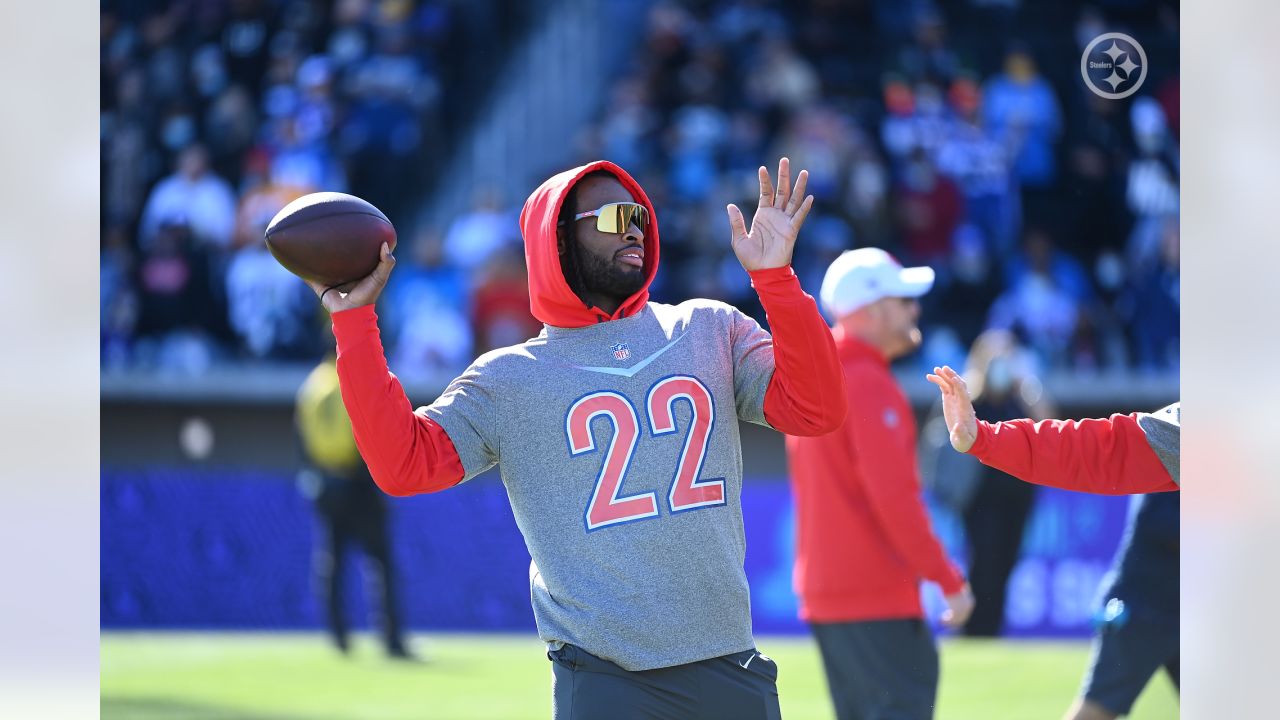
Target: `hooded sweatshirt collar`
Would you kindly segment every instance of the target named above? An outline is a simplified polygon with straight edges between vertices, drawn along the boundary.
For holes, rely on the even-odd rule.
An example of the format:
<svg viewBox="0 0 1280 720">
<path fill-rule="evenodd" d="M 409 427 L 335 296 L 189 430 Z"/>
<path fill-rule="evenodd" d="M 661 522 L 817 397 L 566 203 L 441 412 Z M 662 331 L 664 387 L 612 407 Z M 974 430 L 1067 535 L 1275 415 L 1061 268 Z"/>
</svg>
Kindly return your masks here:
<svg viewBox="0 0 1280 720">
<path fill-rule="evenodd" d="M 553 176 L 536 189 L 525 202 L 520 217 L 520 225 L 525 247 L 526 264 L 528 269 L 531 311 L 535 318 L 549 326 L 565 328 L 583 327 L 635 315 L 647 304 L 649 289 L 658 268 L 659 248 L 657 216 L 649 199 L 637 182 L 619 166 L 607 161 L 595 161 Z M 589 307 L 573 292 L 563 275 L 557 248 L 556 226 L 561 207 L 573 185 L 584 176 L 597 170 L 604 170 L 614 175 L 635 200 L 647 208 L 650 217 L 644 240 L 644 283 L 641 289 L 622 302 L 617 311 L 611 315 L 596 307 Z"/>
</svg>

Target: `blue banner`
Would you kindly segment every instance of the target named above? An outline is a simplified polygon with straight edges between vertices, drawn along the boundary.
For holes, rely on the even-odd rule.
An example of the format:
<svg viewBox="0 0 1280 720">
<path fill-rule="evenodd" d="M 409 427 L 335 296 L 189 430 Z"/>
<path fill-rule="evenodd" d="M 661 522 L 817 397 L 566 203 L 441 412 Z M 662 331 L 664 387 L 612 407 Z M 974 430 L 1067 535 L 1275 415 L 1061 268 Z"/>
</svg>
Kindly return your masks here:
<svg viewBox="0 0 1280 720">
<path fill-rule="evenodd" d="M 1129 498 L 1097 496 L 1046 488 L 1040 490 L 1025 532 L 1021 556 L 1010 579 L 1006 613 L 1005 635 L 1029 637 L 1084 637 L 1091 633 L 1090 621 L 1096 608 L 1098 586 L 1111 564 L 1122 537 L 1127 517 Z M 794 554 L 794 508 L 786 482 L 748 482 L 743 499 L 748 546 L 747 569 L 751 585 L 754 629 L 761 633 L 801 632 L 806 628 L 797 618 L 797 603 L 791 581 L 791 565 Z M 960 519 L 926 497 L 935 531 L 952 557 L 964 567 L 968 558 Z M 925 612 L 933 620 L 945 609 L 940 590 L 929 582 L 922 585 Z"/>
<path fill-rule="evenodd" d="M 241 470 L 169 469 L 103 470 L 101 494 L 101 625 L 105 628 L 308 629 L 320 627 L 320 601 L 311 574 L 315 513 L 287 474 Z M 534 631 L 528 588 L 529 557 L 498 479 L 491 474 L 444 493 L 390 501 L 393 552 L 398 568 L 399 600 L 406 626 L 418 630 L 471 630 Z M 1109 566 L 1123 532 L 1128 500 L 1043 490 L 1029 523 L 1022 557 L 1012 577 L 1006 616 L 1011 635 L 1077 637 L 1087 635 L 1098 583 Z M 753 619 L 758 633 L 804 632 L 791 584 L 791 560 L 794 550 L 794 517 L 788 483 L 774 479 L 750 478 L 742 495 L 748 544 L 746 568 L 751 583 Z M 934 508 L 935 529 L 956 558 L 964 559 L 962 530 L 957 520 Z M 345 592 L 349 611 L 358 628 L 368 616 L 360 572 L 351 572 Z M 936 587 L 924 586 L 926 608 L 934 617 L 942 611 Z"/>
</svg>

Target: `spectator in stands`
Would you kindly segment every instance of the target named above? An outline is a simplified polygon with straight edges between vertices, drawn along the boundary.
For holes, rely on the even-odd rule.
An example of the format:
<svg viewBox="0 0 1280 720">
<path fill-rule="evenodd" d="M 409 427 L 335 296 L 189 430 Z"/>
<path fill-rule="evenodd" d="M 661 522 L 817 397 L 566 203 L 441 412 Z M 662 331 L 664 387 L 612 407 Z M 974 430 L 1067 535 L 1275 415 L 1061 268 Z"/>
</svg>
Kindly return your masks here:
<svg viewBox="0 0 1280 720">
<path fill-rule="evenodd" d="M 943 267 L 946 271 L 939 273 L 935 290 L 921 299 L 925 309 L 924 315 L 955 333 L 962 355 L 984 329 L 986 318 L 981 314 L 973 312 L 973 308 L 990 308 L 1003 288 L 992 254 L 979 228 L 971 224 L 962 224 L 957 228 L 952 240 L 952 254 Z"/>
<path fill-rule="evenodd" d="M 1016 286 L 1005 291 L 992 306 L 988 315 L 988 328 L 1012 331 L 1023 337 L 1044 363 L 1053 368 L 1061 368 L 1066 366 L 1070 344 L 1079 318 L 1079 308 L 1070 296 L 1058 287 L 1050 276 L 1041 272 L 1028 273 Z"/>
<path fill-rule="evenodd" d="M 1136 220 L 1128 242 L 1127 252 L 1130 268 L 1135 271 L 1145 270 L 1147 265 L 1154 264 L 1162 253 L 1161 249 L 1165 218 L 1179 213 L 1179 174 L 1180 162 L 1177 144 L 1168 131 L 1165 115 L 1158 102 L 1148 97 L 1138 97 L 1130 108 L 1130 119 L 1137 152 L 1128 169 L 1126 196 L 1128 205 Z"/>
<path fill-rule="evenodd" d="M 300 119 L 291 114 L 280 119 L 276 125 L 276 134 L 272 139 L 273 152 L 270 172 L 273 183 L 310 192 L 321 191 L 343 192 L 347 190 L 347 180 L 344 168 L 327 144 L 315 139 L 307 141 Z"/>
<path fill-rule="evenodd" d="M 146 335 L 163 335 L 197 320 L 197 316 L 208 311 L 201 307 L 208 294 L 208 288 L 202 284 L 206 281 L 206 257 L 193 246 L 191 228 L 182 217 L 173 217 L 162 222 L 154 233 L 151 247 L 138 265 L 138 284 L 140 292 L 140 304 L 139 333 Z"/>
<path fill-rule="evenodd" d="M 729 135 L 728 118 L 717 106 L 700 98 L 679 108 L 672 118 L 669 148 L 669 177 L 672 190 L 686 202 L 694 203 L 704 201 L 715 188 L 719 178 L 718 158 Z"/>
<path fill-rule="evenodd" d="M 1160 253 L 1155 261 L 1138 270 L 1119 301 L 1122 316 L 1133 329 L 1134 355 L 1137 367 L 1142 370 L 1176 370 L 1179 364 L 1180 316 L 1180 237 L 1177 217 L 1166 217 L 1161 221 Z"/>
<path fill-rule="evenodd" d="M 475 273 L 488 262 L 491 255 L 505 247 L 517 247 L 516 222 L 509 213 L 503 212 L 498 191 L 492 187 L 482 187 L 474 190 L 471 210 L 456 217 L 450 225 L 444 241 L 445 262 L 468 273 Z"/>
<path fill-rule="evenodd" d="M 272 15 L 273 5 L 262 0 L 244 0 L 230 3 L 230 16 L 221 27 L 221 46 L 225 55 L 229 82 L 246 87 L 252 96 L 257 97 L 262 89 L 261 82 L 265 76 L 269 60 L 270 42 L 276 29 L 276 22 Z"/>
<path fill-rule="evenodd" d="M 228 249 L 232 238 L 235 219 L 235 197 L 230 184 L 210 171 L 207 152 L 203 146 L 197 143 L 188 146 L 179 153 L 174 173 L 158 183 L 151 193 L 142 214 L 140 229 L 141 248 L 148 250 L 154 246 L 160 227 L 166 223 L 186 223 L 195 244 L 218 249 Z"/>
<path fill-rule="evenodd" d="M 838 203 L 850 155 L 859 138 L 847 116 L 828 105 L 817 104 L 792 115 L 779 134 L 777 142 L 779 150 L 810 171 L 808 188 L 817 203 Z"/>
<path fill-rule="evenodd" d="M 252 100 L 242 86 L 229 86 L 216 97 L 205 114 L 203 138 L 210 148 L 212 160 L 211 165 L 220 176 L 231 178 L 238 172 L 241 159 L 256 141 L 259 128 L 259 119 Z"/>
<path fill-rule="evenodd" d="M 925 3 L 925 8 L 916 16 L 913 36 L 914 42 L 906 46 L 899 52 L 898 65 L 907 77 L 915 81 L 926 80 L 943 84 L 949 83 L 961 69 L 961 64 L 956 54 L 948 45 L 945 20 L 939 11 Z"/>
<path fill-rule="evenodd" d="M 899 80 L 891 78 L 885 85 L 886 101 L 889 111 L 882 124 L 881 137 L 897 172 L 904 172 L 904 167 L 916 159 L 921 153 L 932 162 L 936 162 L 937 153 L 945 141 L 954 131 L 954 120 L 938 85 L 931 82 L 921 82 L 910 88 Z"/>
<path fill-rule="evenodd" d="M 905 39 L 910 37 L 911 33 L 919 27 L 920 19 L 932 13 L 931 3 L 921 2 L 913 2 L 905 3 L 879 0 L 870 3 L 873 16 L 877 30 L 885 36 L 895 39 Z"/>
<path fill-rule="evenodd" d="M 445 264 L 439 235 L 428 230 L 418 234 L 410 249 L 411 255 L 389 282 L 382 296 L 383 312 L 382 322 L 389 341 L 389 358 L 400 369 L 401 381 L 427 383 L 450 379 L 465 368 L 475 355 L 465 275 L 456 268 Z"/>
<path fill-rule="evenodd" d="M 773 33 L 761 37 L 764 47 L 752 69 L 746 71 L 748 97 L 756 107 L 797 110 L 813 103 L 818 98 L 821 87 L 819 77 L 809 62 L 796 52 L 787 38 Z"/>
<path fill-rule="evenodd" d="M 1034 61 L 1027 49 L 1015 48 L 1006 55 L 1003 73 L 989 81 L 984 92 L 983 116 L 986 124 L 1008 147 L 1013 157 L 1014 173 L 1024 192 L 1024 202 L 1030 204 L 1025 213 L 1032 220 L 1041 221 L 1039 206 L 1050 201 L 1049 191 L 1056 179 L 1055 147 L 1063 128 L 1057 97 L 1050 83 L 1039 74 Z"/>
<path fill-rule="evenodd" d="M 720 3 L 709 30 L 726 45 L 748 44 L 770 33 L 776 33 L 777 29 L 786 26 L 786 20 L 776 7 L 772 7 L 769 3 L 756 1 Z"/>
<path fill-rule="evenodd" d="M 1070 188 L 1069 202 L 1063 203 L 1067 210 L 1055 225 L 1061 237 L 1071 239 L 1071 249 L 1082 261 L 1093 262 L 1104 253 L 1122 249 L 1133 219 L 1126 207 L 1125 181 L 1131 149 L 1124 105 L 1087 92 L 1078 99 L 1064 138 L 1064 185 Z"/>
<path fill-rule="evenodd" d="M 1088 273 L 1081 262 L 1070 254 L 1060 249 L 1046 228 L 1033 224 L 1026 229 L 1023 239 L 1022 253 L 1008 258 L 1005 265 L 1004 275 L 1006 284 L 1011 287 L 1017 286 L 1030 272 L 1041 272 L 1051 277 L 1055 284 L 1078 303 L 1085 303 L 1094 297 L 1093 286 Z"/>
<path fill-rule="evenodd" d="M 629 78 L 621 81 L 609 89 L 610 99 L 606 106 L 606 114 L 600 125 L 601 156 L 608 157 L 623 167 L 645 168 L 651 156 L 655 151 L 654 136 L 658 128 L 659 121 L 652 109 L 645 84 L 636 78 Z"/>
<path fill-rule="evenodd" d="M 356 63 L 351 70 L 353 97 L 342 140 L 353 182 L 361 187 L 362 196 L 379 207 L 395 221 L 406 211 L 406 191 L 420 175 L 416 156 L 424 145 L 423 125 L 438 101 L 439 87 L 437 79 L 424 68 L 418 58 L 411 53 L 408 30 L 398 23 L 379 28 L 375 53 Z"/>
<path fill-rule="evenodd" d="M 299 142 L 306 144 L 328 142 L 331 138 L 337 118 L 333 90 L 333 75 L 332 64 L 328 58 L 322 55 L 312 55 L 304 60 L 297 68 L 296 83 L 298 91 L 295 130 Z"/>
<path fill-rule="evenodd" d="M 884 80 L 882 101 L 885 113 L 880 126 L 880 143 L 885 149 L 896 168 L 907 154 L 919 144 L 914 129 L 915 97 L 910 85 L 905 79 L 898 76 L 889 76 Z"/>
<path fill-rule="evenodd" d="M 1074 274 L 1066 275 L 1056 272 L 1055 259 L 1046 235 L 1035 230 L 1027 236 L 1026 266 L 1011 279 L 1011 283 L 992 305 L 988 314 L 987 328 L 1012 331 L 1036 353 L 1042 363 L 1051 368 L 1061 368 L 1067 366 L 1072 341 L 1075 335 L 1081 312 L 1081 302 L 1065 284 L 1073 281 Z"/>
<path fill-rule="evenodd" d="M 222 309 L 212 285 L 216 278 L 211 268 L 209 249 L 196 244 L 189 226 L 183 218 L 175 216 L 162 222 L 155 232 L 150 250 L 144 255 L 137 268 L 139 303 L 137 327 L 138 336 L 148 339 L 141 356 L 162 370 L 195 374 L 208 367 L 214 353 L 210 333 L 218 328 Z"/>
<path fill-rule="evenodd" d="M 951 85 L 950 101 L 956 115 L 951 131 L 939 148 L 937 162 L 939 172 L 954 180 L 964 195 L 964 219 L 980 229 L 997 258 L 1012 254 L 1019 214 L 1008 148 L 988 130 L 980 113 L 982 100 L 980 86 L 970 78 L 959 78 Z"/>
<path fill-rule="evenodd" d="M 147 143 L 151 123 L 147 111 L 144 74 L 135 66 L 121 71 L 114 84 L 114 108 L 104 108 L 102 121 L 103 209 L 108 222 L 134 226 L 146 199 L 146 187 L 150 179 L 148 175 L 149 169 L 159 154 L 158 149 Z"/>
<path fill-rule="evenodd" d="M 758 158 L 770 152 L 766 146 L 769 137 L 764 119 L 760 114 L 744 108 L 739 108 L 732 112 L 729 121 L 729 129 L 730 137 L 725 146 L 725 155 L 724 166 L 725 172 L 737 176 L 747 176 L 758 164 Z"/>
<path fill-rule="evenodd" d="M 315 357 L 318 349 L 312 323 L 315 312 L 314 305 L 308 301 L 307 287 L 273 258 L 262 241 L 246 245 L 235 252 L 226 273 L 226 293 L 230 325 L 245 357 L 255 360 L 295 360 Z"/>
<path fill-rule="evenodd" d="M 890 174 L 871 137 L 861 128 L 855 126 L 851 129 L 853 136 L 847 166 L 848 174 L 845 181 L 844 210 L 852 221 L 855 233 L 861 243 L 868 246 L 882 246 L 888 244 L 892 233 L 892 217 L 890 207 Z"/>
<path fill-rule="evenodd" d="M 476 352 L 481 353 L 500 347 L 519 343 L 537 335 L 542 327 L 530 312 L 528 283 L 521 250 L 508 247 L 495 252 L 479 272 L 479 282 L 473 293 L 472 304 L 472 322 Z"/>
<path fill-rule="evenodd" d="M 240 200 L 236 216 L 236 226 L 233 245 L 236 249 L 263 242 L 266 228 L 277 213 L 290 202 L 313 190 L 307 186 L 293 186 L 283 183 L 287 179 L 272 175 L 269 157 L 265 151 L 259 150 L 248 154 L 245 158 Z"/>
<path fill-rule="evenodd" d="M 963 217 L 963 200 L 954 182 L 949 178 L 938 173 L 926 151 L 922 148 L 914 151 L 897 188 L 897 217 L 905 253 L 910 262 L 934 265 L 945 263 L 951 252 L 952 238 Z"/>
</svg>

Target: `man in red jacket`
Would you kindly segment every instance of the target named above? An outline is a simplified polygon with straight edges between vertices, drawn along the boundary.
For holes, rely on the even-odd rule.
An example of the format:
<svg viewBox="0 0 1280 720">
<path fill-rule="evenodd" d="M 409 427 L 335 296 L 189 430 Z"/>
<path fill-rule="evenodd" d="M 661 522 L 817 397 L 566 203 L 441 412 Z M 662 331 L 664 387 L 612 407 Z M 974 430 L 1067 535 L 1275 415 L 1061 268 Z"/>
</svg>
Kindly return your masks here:
<svg viewBox="0 0 1280 720">
<path fill-rule="evenodd" d="M 922 579 L 939 584 L 949 605 L 941 620 L 949 627 L 964 624 L 975 602 L 960 569 L 950 561 L 932 531 L 922 499 L 916 461 L 916 430 L 911 408 L 889 369 L 889 361 L 914 351 L 921 341 L 918 298 L 931 288 L 935 273 L 928 267 L 905 268 L 880 248 L 864 248 L 844 253 L 830 267 L 822 283 L 821 301 L 837 320 L 833 333 L 843 370 L 850 411 L 839 431 L 817 437 L 788 436 L 786 442 L 796 502 L 798 539 L 794 581 L 800 600 L 800 616 L 810 624 L 821 650 L 833 701 L 839 718 L 932 718 L 939 673 L 937 651 L 921 606 L 919 588 Z"/>
<path fill-rule="evenodd" d="M 1115 414 L 1105 419 L 1031 421 L 1025 418 L 991 424 L 977 419 L 963 376 L 945 365 L 925 377 L 941 390 L 944 414 L 953 448 L 973 455 L 983 463 L 1031 483 L 1084 492 L 1115 495 L 1173 491 L 1180 489 L 1180 401 L 1153 413 Z"/>
</svg>

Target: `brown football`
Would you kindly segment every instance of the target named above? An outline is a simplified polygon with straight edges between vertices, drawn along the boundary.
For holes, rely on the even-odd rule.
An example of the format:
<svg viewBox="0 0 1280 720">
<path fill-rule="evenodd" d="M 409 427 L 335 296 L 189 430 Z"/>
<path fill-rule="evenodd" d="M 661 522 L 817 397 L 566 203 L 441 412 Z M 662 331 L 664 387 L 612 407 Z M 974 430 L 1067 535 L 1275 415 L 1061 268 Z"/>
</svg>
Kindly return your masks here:
<svg viewBox="0 0 1280 720">
<path fill-rule="evenodd" d="M 336 192 L 320 192 L 306 195 L 288 204 L 272 220 L 264 233 L 268 249 L 280 264 L 303 279 L 317 281 L 331 287 L 345 284 L 366 277 L 378 265 L 380 246 L 385 242 L 394 251 L 397 239 L 396 231 L 387 217 L 373 205 L 358 197 Z"/>
</svg>

